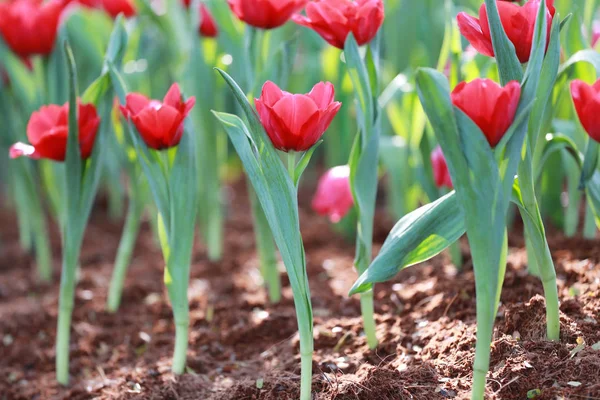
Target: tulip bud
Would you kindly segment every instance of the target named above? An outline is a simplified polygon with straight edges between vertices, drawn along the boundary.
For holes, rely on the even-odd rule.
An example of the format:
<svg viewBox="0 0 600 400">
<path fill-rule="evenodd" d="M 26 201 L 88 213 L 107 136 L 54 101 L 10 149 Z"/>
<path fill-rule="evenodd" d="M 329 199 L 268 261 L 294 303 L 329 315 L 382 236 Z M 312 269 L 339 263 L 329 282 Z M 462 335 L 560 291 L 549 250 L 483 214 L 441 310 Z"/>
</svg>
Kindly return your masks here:
<svg viewBox="0 0 600 400">
<path fill-rule="evenodd" d="M 292 15 L 300 10 L 309 0 L 228 0 L 228 4 L 233 12 L 240 20 L 253 27 L 264 29 L 272 29 L 283 25 L 290 19 Z"/>
<path fill-rule="evenodd" d="M 131 93 L 126 96 L 126 106 L 120 106 L 121 111 L 124 116 L 132 121 L 144 141 L 148 147 L 157 150 L 161 150 L 177 146 L 181 140 L 184 129 L 184 121 L 188 114 L 195 104 L 195 98 L 191 97 L 184 103 L 179 86 L 175 83 L 171 87 L 165 96 L 163 101 L 151 100 L 144 96 L 138 93 Z"/>
<path fill-rule="evenodd" d="M 571 93 L 575 108 L 582 125 L 590 137 L 597 142 L 600 142 L 600 125 L 598 122 L 598 117 L 600 114 L 600 80 L 596 81 L 592 86 L 580 80 L 575 80 L 571 82 Z"/>
<path fill-rule="evenodd" d="M 354 202 L 350 184 L 350 169 L 348 165 L 334 167 L 326 172 L 320 179 L 318 183 L 317 191 L 312 201 L 312 209 L 320 215 L 329 216 L 331 223 L 337 223 L 352 209 Z"/>
<path fill-rule="evenodd" d="M 521 91 L 520 84 L 516 81 L 511 81 L 504 87 L 489 79 L 482 79 L 478 78 L 468 83 L 462 82 L 456 87 L 451 94 L 452 103 L 463 112 L 479 127 L 486 137 L 492 149 L 497 145 L 513 123 L 519 103 Z"/>
<path fill-rule="evenodd" d="M 218 36 L 218 28 L 215 20 L 210 11 L 206 5 L 202 3 L 200 6 L 200 15 L 201 21 L 200 25 L 199 30 L 200 35 L 204 37 L 209 37 L 213 38 Z"/>
<path fill-rule="evenodd" d="M 130 18 L 136 15 L 136 9 L 133 3 L 129 0 L 102 0 L 102 7 L 114 20 L 119 14 L 123 14 L 126 18 Z"/>
<path fill-rule="evenodd" d="M 273 82 L 267 81 L 263 87 L 261 97 L 255 100 L 257 112 L 264 128 L 275 148 L 286 152 L 293 151 L 301 152 L 310 149 L 322 136 L 341 107 L 341 103 L 334 101 L 334 86 L 330 83 L 321 82 L 314 86 L 309 94 L 293 94 L 283 91 Z"/>
<path fill-rule="evenodd" d="M 68 137 L 68 126 L 69 104 L 67 103 L 62 106 L 56 105 L 43 106 L 31 115 L 27 128 L 27 137 L 31 144 L 17 143 L 10 147 L 9 154 L 11 158 L 17 158 L 23 156 L 35 159 L 49 159 L 61 162 L 65 160 Z M 81 158 L 85 160 L 91 156 L 100 122 L 95 106 L 91 104 L 84 104 L 78 103 L 78 117 L 79 143 Z"/>
<path fill-rule="evenodd" d="M 445 157 L 442 150 L 440 146 L 437 146 L 432 152 L 430 156 L 433 172 L 435 182 L 437 187 L 440 188 L 446 187 L 453 190 L 453 185 Z"/>
<path fill-rule="evenodd" d="M 353 34 L 359 46 L 369 43 L 376 35 L 384 20 L 384 5 L 382 0 L 316 0 L 306 5 L 306 16 L 298 15 L 293 16 L 294 22 L 314 30 L 330 44 L 342 50 L 349 33 Z"/>
<path fill-rule="evenodd" d="M 33 55 L 48 55 L 52 52 L 56 38 L 61 15 L 66 4 L 64 0 L 51 0 L 44 3 L 32 0 L 15 0 L 10 2 L 0 2 L 0 35 L 13 52 L 23 58 Z"/>
<path fill-rule="evenodd" d="M 508 38 L 514 45 L 518 59 L 523 63 L 528 62 L 531 54 L 536 18 L 542 0 L 530 0 L 523 6 L 506 1 L 497 2 L 500 19 Z M 458 14 L 457 19 L 460 32 L 470 43 L 474 47 L 482 54 L 494 58 L 494 52 L 485 4 L 482 4 L 479 11 L 479 19 L 462 12 Z M 547 9 L 546 16 L 548 24 L 547 33 L 548 42 L 550 37 L 551 23 L 555 13 L 554 0 L 546 0 Z"/>
</svg>

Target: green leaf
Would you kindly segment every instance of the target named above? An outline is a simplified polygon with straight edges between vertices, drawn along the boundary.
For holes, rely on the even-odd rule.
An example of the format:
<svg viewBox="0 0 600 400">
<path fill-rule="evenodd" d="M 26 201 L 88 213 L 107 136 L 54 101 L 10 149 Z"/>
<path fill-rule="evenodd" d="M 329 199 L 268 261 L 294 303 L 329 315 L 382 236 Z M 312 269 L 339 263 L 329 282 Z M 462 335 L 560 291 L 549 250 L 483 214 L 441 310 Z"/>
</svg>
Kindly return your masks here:
<svg viewBox="0 0 600 400">
<path fill-rule="evenodd" d="M 369 72 L 365 63 L 360 55 L 359 47 L 353 35 L 349 34 L 345 42 L 344 53 L 349 75 L 352 81 L 359 105 L 360 116 L 359 121 L 362 135 L 366 138 L 370 137 L 374 119 L 374 104 L 373 95 L 371 87 L 371 81 L 369 77 Z"/>
<path fill-rule="evenodd" d="M 373 283 L 389 281 L 400 271 L 411 266 L 428 260 L 441 252 L 461 237 L 465 233 L 464 217 L 455 192 L 451 192 L 445 196 L 406 215 L 393 228 L 376 258 L 370 266 L 359 278 L 350 290 L 350 295 L 368 291 Z"/>
<path fill-rule="evenodd" d="M 291 179 L 271 143 L 261 142 L 261 137 L 265 135 L 260 126 L 261 132 L 254 132 L 248 129 L 242 120 L 238 116 L 212 111 L 218 120 L 222 123 L 244 166 L 248 177 L 254 188 L 267 219 L 287 271 L 297 304 L 298 321 L 309 322 L 312 327 L 311 305 L 302 240 L 300 233 L 296 191 Z M 257 148 L 250 142 L 250 138 L 254 139 Z M 248 102 L 242 95 L 243 102 Z M 250 109 L 248 104 L 245 108 Z"/>
<path fill-rule="evenodd" d="M 497 61 L 500 78 L 502 86 L 513 80 L 521 81 L 522 75 L 522 69 L 513 44 L 509 40 L 502 25 L 499 14 L 496 0 L 485 0 L 488 17 L 489 27 L 492 39 L 495 57 Z"/>
<path fill-rule="evenodd" d="M 70 211 L 66 213 L 65 230 L 66 240 L 70 242 L 74 237 L 78 237 L 77 228 L 80 219 L 79 215 L 81 195 L 81 183 L 83 167 L 80 153 L 79 138 L 77 100 L 77 75 L 74 57 L 68 42 L 64 42 L 64 50 L 66 57 L 69 76 L 69 104 L 68 127 L 68 134 L 65 163 L 65 186 L 68 192 L 64 194 L 65 209 Z"/>
<path fill-rule="evenodd" d="M 583 189 L 585 187 L 596 171 L 598 165 L 599 151 L 599 143 L 589 137 L 584 160 L 580 182 L 580 189 Z"/>
<path fill-rule="evenodd" d="M 594 50 L 588 50 L 579 51 L 569 58 L 565 63 L 561 65 L 559 72 L 559 78 L 564 74 L 568 74 L 577 63 L 582 62 L 587 63 L 591 65 L 596 69 L 598 76 L 600 76 L 600 54 Z"/>
<path fill-rule="evenodd" d="M 294 184 L 297 188 L 302 175 L 310 162 L 315 151 L 323 142 L 323 139 L 316 143 L 316 144 L 303 154 L 298 163 L 295 169 Z"/>
</svg>

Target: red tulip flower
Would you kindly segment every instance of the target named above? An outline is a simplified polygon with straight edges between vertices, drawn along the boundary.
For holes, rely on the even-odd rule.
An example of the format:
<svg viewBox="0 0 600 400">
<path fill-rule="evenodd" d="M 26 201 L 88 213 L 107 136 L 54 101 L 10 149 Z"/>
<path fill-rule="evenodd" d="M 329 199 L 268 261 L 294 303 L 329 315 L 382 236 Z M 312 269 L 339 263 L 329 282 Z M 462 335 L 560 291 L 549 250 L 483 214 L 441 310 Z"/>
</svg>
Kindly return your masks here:
<svg viewBox="0 0 600 400">
<path fill-rule="evenodd" d="M 136 9 L 130 0 L 102 0 L 102 7 L 113 19 L 122 13 L 126 18 L 130 18 L 136 15 Z"/>
<path fill-rule="evenodd" d="M 600 80 L 596 81 L 596 83 L 591 85 L 579 80 L 575 80 L 571 82 L 571 93 L 575 108 L 582 125 L 590 137 L 600 143 L 600 125 L 599 121 L 600 111 Z"/>
<path fill-rule="evenodd" d="M 321 82 L 314 86 L 309 94 L 292 94 L 281 90 L 275 83 L 267 81 L 263 87 L 261 97 L 255 100 L 256 108 L 263 126 L 275 148 L 286 152 L 293 151 L 301 152 L 310 149 L 322 136 L 341 107 L 341 103 L 334 101 L 334 86 L 330 83 Z"/>
<path fill-rule="evenodd" d="M 61 15 L 66 3 L 62 0 L 52 0 L 45 2 L 34 0 L 15 0 L 10 2 L 0 2 L 0 34 L 14 53 L 24 58 L 35 54 L 46 55 L 51 53 L 54 46 Z"/>
<path fill-rule="evenodd" d="M 528 62 L 532 48 L 536 17 L 542 0 L 530 0 L 523 6 L 504 1 L 497 3 L 499 13 L 501 22 L 508 37 L 515 47 L 518 59 L 523 63 Z M 480 53 L 490 57 L 494 57 L 494 53 L 489 26 L 486 6 L 483 3 L 479 11 L 479 19 L 462 12 L 458 14 L 457 19 L 458 25 L 461 33 Z M 549 42 L 551 27 L 551 23 L 555 13 L 554 0 L 546 0 L 547 9 L 546 16 L 548 24 L 547 31 L 547 37 Z"/>
<path fill-rule="evenodd" d="M 445 157 L 442 150 L 440 146 L 437 146 L 433 151 L 430 156 L 433 172 L 435 183 L 438 188 L 446 187 L 453 190 L 453 185 L 447 164 Z"/>
<path fill-rule="evenodd" d="M 218 36 L 218 28 L 215 20 L 207 6 L 203 2 L 200 6 L 200 18 L 201 20 L 199 30 L 200 35 L 204 37 L 209 37 L 213 38 Z"/>
<path fill-rule="evenodd" d="M 483 132 L 492 148 L 496 146 L 513 123 L 519 103 L 521 91 L 520 83 L 511 80 L 504 88 L 492 80 L 478 78 L 469 83 L 463 82 L 456 86 L 451 95 L 452 103 L 466 114 Z"/>
<path fill-rule="evenodd" d="M 126 105 L 120 107 L 122 113 L 126 118 L 131 120 L 135 126 L 148 147 L 157 150 L 167 149 L 178 145 L 182 137 L 184 129 L 184 121 L 188 114 L 195 104 L 195 99 L 193 96 L 184 102 L 182 96 L 179 86 L 175 83 L 171 87 L 165 96 L 163 101 L 151 100 L 141 94 L 135 93 L 128 94 L 126 98 Z"/>
<path fill-rule="evenodd" d="M 69 104 L 67 103 L 62 106 L 56 105 L 44 106 L 32 114 L 27 127 L 27 137 L 31 144 L 17 143 L 11 146 L 9 153 L 11 158 L 25 156 L 34 159 L 49 159 L 61 162 L 65 160 L 68 135 L 68 124 Z M 84 104 L 78 103 L 78 119 L 79 143 L 81 158 L 85 160 L 91 156 L 100 122 L 95 106 L 91 104 Z"/>
<path fill-rule="evenodd" d="M 352 32 L 359 46 L 369 43 L 376 35 L 384 20 L 384 5 L 382 0 L 316 0 L 306 5 L 306 17 L 298 14 L 293 17 L 294 22 L 313 29 L 330 44 L 343 50 L 347 36 Z"/>
<path fill-rule="evenodd" d="M 235 15 L 242 21 L 256 28 L 271 29 L 284 25 L 291 17 L 295 13 L 302 9 L 309 0 L 228 0 L 228 4 Z"/>
<path fill-rule="evenodd" d="M 354 202 L 350 184 L 350 167 L 348 165 L 335 167 L 326 172 L 320 179 L 318 183 L 317 191 L 312 201 L 312 209 L 320 215 L 329 216 L 331 223 L 337 223 L 352 209 Z"/>
</svg>

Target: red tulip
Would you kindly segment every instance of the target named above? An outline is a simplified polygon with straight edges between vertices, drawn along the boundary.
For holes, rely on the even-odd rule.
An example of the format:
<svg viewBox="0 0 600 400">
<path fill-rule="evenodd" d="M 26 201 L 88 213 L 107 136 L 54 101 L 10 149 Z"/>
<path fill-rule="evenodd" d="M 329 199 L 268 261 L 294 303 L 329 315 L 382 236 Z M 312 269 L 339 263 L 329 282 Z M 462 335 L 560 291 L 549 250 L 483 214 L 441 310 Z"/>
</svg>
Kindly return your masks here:
<svg viewBox="0 0 600 400">
<path fill-rule="evenodd" d="M 286 152 L 293 151 L 305 151 L 311 148 L 321 137 L 328 128 L 341 106 L 341 102 L 334 102 L 334 87 L 330 82 L 325 83 L 321 82 L 314 86 L 309 94 L 293 94 L 283 91 L 273 82 L 267 81 L 263 87 L 261 97 L 255 100 L 256 106 L 262 125 L 270 138 L 275 148 Z"/>
<path fill-rule="evenodd" d="M 320 215 L 329 216 L 331 223 L 337 223 L 352 209 L 354 202 L 350 182 L 350 169 L 348 165 L 335 167 L 326 172 L 320 179 L 318 184 L 317 191 L 312 201 L 312 207 L 314 211 Z"/>
<path fill-rule="evenodd" d="M 346 38 L 352 32 L 357 42 L 361 46 L 371 41 L 376 35 L 384 20 L 384 6 L 382 0 L 358 0 L 354 1 L 344 0 L 316 0 L 306 5 L 306 17 L 298 14 L 293 17 L 294 22 L 313 29 L 329 43 L 334 46 L 343 49 Z"/>
<path fill-rule="evenodd" d="M 174 147 L 178 145 L 182 137 L 184 129 L 184 121 L 188 114 L 195 104 L 195 99 L 193 96 L 184 102 L 181 93 L 179 86 L 175 83 L 171 87 L 165 96 L 163 101 L 151 100 L 141 94 L 135 93 L 128 94 L 126 98 L 126 106 L 120 106 L 122 114 L 128 119 L 132 121 L 144 141 L 149 148 L 160 150 Z"/>
<path fill-rule="evenodd" d="M 11 158 L 25 156 L 34 159 L 48 159 L 59 161 L 65 161 L 68 133 L 68 122 L 69 104 L 67 103 L 62 106 L 56 105 L 43 106 L 31 115 L 27 128 L 27 136 L 31 145 L 23 143 L 17 143 L 11 146 L 9 153 Z M 81 158 L 85 160 L 91 156 L 100 121 L 95 106 L 91 104 L 84 104 L 78 103 L 78 117 L 79 143 Z"/>
<path fill-rule="evenodd" d="M 47 55 L 51 53 L 54 46 L 61 15 L 66 3 L 62 0 L 51 0 L 44 2 L 33 0 L 17 0 L 10 2 L 0 2 L 0 34 L 13 52 L 22 57 L 27 57 L 38 54 Z"/>
<path fill-rule="evenodd" d="M 504 1 L 497 3 L 500 19 L 508 37 L 515 47 L 518 59 L 523 63 L 528 63 L 531 51 L 534 33 L 535 23 L 541 0 L 530 0 L 523 6 Z M 480 53 L 494 58 L 494 54 L 487 14 L 486 4 L 482 4 L 479 13 L 479 19 L 462 12 L 458 14 L 457 19 L 458 25 L 461 33 Z M 546 0 L 547 9 L 546 16 L 548 24 L 547 31 L 547 37 L 549 41 L 551 27 L 551 23 L 555 13 L 554 0 Z"/>
<path fill-rule="evenodd" d="M 579 80 L 575 80 L 571 82 L 571 92 L 574 104 L 581 123 L 584 128 L 590 137 L 600 143 L 600 125 L 599 121 L 600 111 L 600 80 L 596 81 L 595 84 L 591 85 Z"/>
<path fill-rule="evenodd" d="M 519 103 L 521 91 L 520 83 L 511 80 L 504 88 L 492 80 L 478 78 L 469 83 L 463 82 L 456 86 L 451 95 L 452 103 L 466 114 L 483 132 L 492 148 L 498 144 L 513 122 Z"/>
<path fill-rule="evenodd" d="M 213 37 L 211 38 L 217 37 L 218 33 L 218 28 L 215 20 L 210 11 L 203 2 L 200 6 L 200 15 L 201 21 L 200 25 L 199 30 L 200 35 L 204 37 Z"/>
<path fill-rule="evenodd" d="M 126 18 L 130 18 L 136 15 L 136 9 L 130 0 L 102 0 L 102 7 L 112 18 L 116 18 L 121 12 Z"/>
<path fill-rule="evenodd" d="M 439 188 L 446 187 L 453 190 L 453 185 L 445 157 L 442 150 L 440 146 L 438 146 L 431 152 L 430 158 L 433 170 L 434 179 L 437 187 Z"/>
<path fill-rule="evenodd" d="M 300 10 L 310 0 L 228 0 L 228 4 L 235 15 L 241 20 L 251 26 L 264 29 L 272 29 L 283 25 L 290 19 L 292 15 Z"/>
</svg>

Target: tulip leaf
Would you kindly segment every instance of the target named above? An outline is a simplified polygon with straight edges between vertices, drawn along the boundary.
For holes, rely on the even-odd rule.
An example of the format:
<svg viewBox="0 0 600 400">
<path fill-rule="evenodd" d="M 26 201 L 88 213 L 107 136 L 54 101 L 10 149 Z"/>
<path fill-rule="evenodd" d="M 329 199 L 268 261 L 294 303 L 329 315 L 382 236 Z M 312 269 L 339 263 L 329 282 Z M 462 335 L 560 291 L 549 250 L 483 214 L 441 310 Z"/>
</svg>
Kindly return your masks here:
<svg viewBox="0 0 600 400">
<path fill-rule="evenodd" d="M 390 280 L 400 271 L 411 266 L 428 260 L 441 252 L 461 237 L 465 233 L 464 217 L 455 192 L 451 192 L 443 197 L 408 214 L 399 220 L 391 231 L 374 261 L 355 283 L 350 291 L 350 295 L 363 292 L 369 290 L 372 284 Z"/>
<path fill-rule="evenodd" d="M 168 178 L 168 188 L 169 196 L 168 211 L 170 215 L 167 227 L 169 255 L 167 266 L 173 282 L 168 286 L 172 298 L 178 294 L 187 293 L 189 278 L 189 268 L 182 268 L 182 266 L 189 266 L 194 238 L 194 234 L 197 210 L 196 167 L 194 139 L 190 131 L 186 129 L 176 150 L 176 154 Z"/>
<path fill-rule="evenodd" d="M 569 74 L 574 66 L 580 62 L 584 62 L 592 65 L 595 69 L 598 77 L 600 77 L 600 53 L 594 50 L 587 49 L 579 51 L 569 58 L 565 63 L 561 65 L 559 72 L 559 77 L 563 76 L 563 74 Z"/>
<path fill-rule="evenodd" d="M 256 157 L 248 139 L 251 136 L 256 142 L 264 133 L 250 131 L 241 119 L 234 115 L 212 111 L 218 120 L 222 123 L 242 162 L 262 207 L 285 265 L 296 301 L 296 310 L 298 314 L 298 320 L 308 322 L 312 327 L 312 309 L 307 278 L 304 251 L 300 234 L 296 190 L 289 176 L 271 143 L 258 141 L 260 156 Z"/>
<path fill-rule="evenodd" d="M 365 139 L 369 137 L 375 119 L 373 114 L 374 108 L 372 88 L 367 67 L 360 54 L 358 45 L 353 34 L 349 34 L 345 42 L 344 53 L 349 75 L 353 83 L 354 88 L 359 105 L 359 122 L 361 129 L 361 133 Z M 366 139 L 362 142 L 366 144 Z"/>
<path fill-rule="evenodd" d="M 598 165 L 599 151 L 599 145 L 596 141 L 589 137 L 584 160 L 581 176 L 580 183 L 580 190 L 586 187 L 588 182 L 592 177 L 596 170 Z"/>
<path fill-rule="evenodd" d="M 10 84 L 14 87 L 14 91 L 22 106 L 28 111 L 36 108 L 41 101 L 40 96 L 41 94 L 38 90 L 36 81 L 33 74 L 23 62 L 22 60 L 12 53 L 0 36 L 0 65 L 6 72 L 10 80 Z"/>
<path fill-rule="evenodd" d="M 508 38 L 501 22 L 497 5 L 496 0 L 485 0 L 485 4 L 487 11 L 490 33 L 494 50 L 495 57 L 497 61 L 500 78 L 502 86 L 513 80 L 521 81 L 522 75 L 522 70 L 520 62 L 516 54 L 515 48 Z"/>
<path fill-rule="evenodd" d="M 79 216 L 81 193 L 81 184 L 83 167 L 81 157 L 79 142 L 79 135 L 77 101 L 78 92 L 77 85 L 77 73 L 74 59 L 72 51 L 67 42 L 64 42 L 64 50 L 67 62 L 69 77 L 68 83 L 69 89 L 68 137 L 66 149 L 65 168 L 65 187 L 68 191 L 64 198 L 66 210 L 75 210 L 77 211 L 65 213 L 66 220 L 63 222 L 67 241 L 71 241 L 71 238 L 80 236 L 77 229 Z"/>
<path fill-rule="evenodd" d="M 256 114 L 242 91 L 234 80 L 224 71 L 217 69 L 231 89 L 249 124 L 248 128 L 239 117 L 230 114 L 213 112 L 224 127 L 242 162 L 264 212 L 287 271 L 294 296 L 299 325 L 301 330 L 309 326 L 312 333 L 312 310 L 303 243 L 300 231 L 296 188 L 286 169 L 283 165 L 276 150 L 267 136 Z"/>
<path fill-rule="evenodd" d="M 299 182 L 305 170 L 310 162 L 315 151 L 323 142 L 323 140 L 319 140 L 316 144 L 304 153 L 300 159 L 295 169 L 294 184 L 297 188 L 299 186 Z"/>
</svg>

